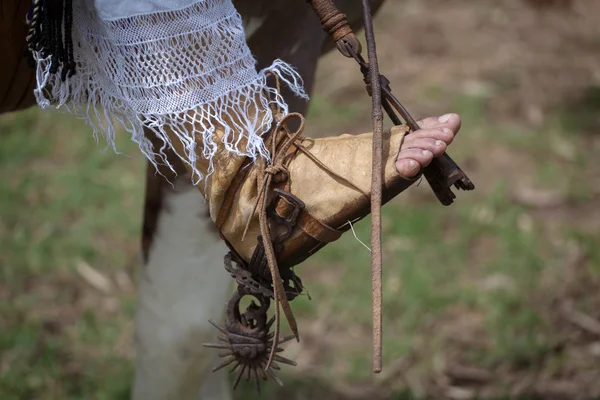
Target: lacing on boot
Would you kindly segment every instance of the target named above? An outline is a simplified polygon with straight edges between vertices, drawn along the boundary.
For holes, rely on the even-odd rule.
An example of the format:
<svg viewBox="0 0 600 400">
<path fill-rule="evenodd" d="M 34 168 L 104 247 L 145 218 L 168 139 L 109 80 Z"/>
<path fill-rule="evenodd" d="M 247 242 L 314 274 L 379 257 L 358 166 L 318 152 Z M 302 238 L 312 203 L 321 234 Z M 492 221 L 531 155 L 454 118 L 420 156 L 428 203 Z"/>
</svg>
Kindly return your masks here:
<svg viewBox="0 0 600 400">
<path fill-rule="evenodd" d="M 280 305 L 283 310 L 286 318 L 295 337 L 299 342 L 299 335 L 296 321 L 286 296 L 280 274 L 279 268 L 272 241 L 269 223 L 267 216 L 268 195 L 275 175 L 280 179 L 287 179 L 287 168 L 283 165 L 284 158 L 290 148 L 302 134 L 304 127 L 304 118 L 301 114 L 295 113 L 290 113 L 283 118 L 277 125 L 283 125 L 287 136 L 282 145 L 276 150 L 276 135 L 272 135 L 272 163 L 266 166 L 266 160 L 262 159 L 259 164 L 261 181 L 258 183 L 259 191 L 259 195 L 256 201 L 255 208 L 258 212 L 262 241 L 266 255 L 272 279 L 273 285 L 275 304 L 275 331 L 274 342 L 269 357 L 266 368 L 268 369 L 273 361 L 278 344 L 280 335 Z M 300 118 L 300 127 L 291 135 L 287 129 L 287 121 L 294 117 Z"/>
</svg>

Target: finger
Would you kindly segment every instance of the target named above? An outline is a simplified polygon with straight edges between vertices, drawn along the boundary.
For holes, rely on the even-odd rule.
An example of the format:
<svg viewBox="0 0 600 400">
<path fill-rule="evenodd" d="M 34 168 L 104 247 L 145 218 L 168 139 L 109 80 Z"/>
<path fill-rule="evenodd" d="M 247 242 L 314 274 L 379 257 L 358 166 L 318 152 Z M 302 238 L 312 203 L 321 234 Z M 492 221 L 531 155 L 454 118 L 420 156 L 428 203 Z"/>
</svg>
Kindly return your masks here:
<svg viewBox="0 0 600 400">
<path fill-rule="evenodd" d="M 433 138 L 418 138 L 413 140 L 405 142 L 401 147 L 401 151 L 411 149 L 418 149 L 427 150 L 431 152 L 434 157 L 438 157 L 442 155 L 446 150 L 447 146 L 445 142 L 441 140 L 437 140 Z"/>
</svg>

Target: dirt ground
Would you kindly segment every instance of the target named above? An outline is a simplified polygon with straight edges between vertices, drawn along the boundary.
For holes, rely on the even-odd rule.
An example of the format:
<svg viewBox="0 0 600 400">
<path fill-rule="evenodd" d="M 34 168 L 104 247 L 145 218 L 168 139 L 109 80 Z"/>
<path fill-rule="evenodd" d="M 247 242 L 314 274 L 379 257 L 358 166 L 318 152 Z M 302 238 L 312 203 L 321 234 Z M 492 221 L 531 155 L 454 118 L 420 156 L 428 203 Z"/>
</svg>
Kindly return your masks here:
<svg viewBox="0 0 600 400">
<path fill-rule="evenodd" d="M 292 305 L 299 320 L 302 343 L 288 346 L 284 355 L 296 360 L 299 366 L 283 370 L 284 389 L 269 384 L 259 397 L 250 385 L 241 385 L 237 399 L 513 399 L 600 399 L 600 167 L 597 162 L 600 149 L 600 0 L 388 0 L 375 21 L 381 72 L 390 79 L 393 91 L 416 118 L 455 111 L 463 117 L 463 127 L 450 152 L 477 185 L 473 193 L 460 193 L 454 206 L 440 207 L 425 183 L 412 188 L 384 208 L 384 372 L 376 377 L 370 373 L 371 342 L 369 253 L 349 234 L 297 269 L 313 299 L 297 298 Z M 127 399 L 132 376 L 135 299 L 145 160 L 123 134 L 118 137 L 119 147 L 132 158 L 101 151 L 84 126 L 62 116 L 32 111 L 0 117 L 0 128 L 4 135 L 0 153 L 0 399 Z M 307 121 L 309 135 L 369 132 L 369 102 L 355 64 L 332 51 L 320 61 L 315 93 Z M 368 243 L 368 220 L 355 225 L 357 237 Z"/>
</svg>

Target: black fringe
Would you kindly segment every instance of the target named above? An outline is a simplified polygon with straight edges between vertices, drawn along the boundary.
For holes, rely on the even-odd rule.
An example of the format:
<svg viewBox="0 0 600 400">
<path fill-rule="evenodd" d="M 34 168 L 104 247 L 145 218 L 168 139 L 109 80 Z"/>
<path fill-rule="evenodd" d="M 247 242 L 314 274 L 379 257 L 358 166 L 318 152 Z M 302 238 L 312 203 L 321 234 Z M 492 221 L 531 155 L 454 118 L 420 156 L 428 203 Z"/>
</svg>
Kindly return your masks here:
<svg viewBox="0 0 600 400">
<path fill-rule="evenodd" d="M 50 73 L 56 74 L 60 69 L 62 81 L 76 73 L 76 67 L 73 55 L 72 28 L 73 15 L 72 11 L 72 0 L 34 0 L 26 19 L 30 27 L 27 38 L 27 56 L 30 66 L 35 67 L 36 62 L 34 54 L 39 53 L 42 58 L 51 57 Z"/>
</svg>

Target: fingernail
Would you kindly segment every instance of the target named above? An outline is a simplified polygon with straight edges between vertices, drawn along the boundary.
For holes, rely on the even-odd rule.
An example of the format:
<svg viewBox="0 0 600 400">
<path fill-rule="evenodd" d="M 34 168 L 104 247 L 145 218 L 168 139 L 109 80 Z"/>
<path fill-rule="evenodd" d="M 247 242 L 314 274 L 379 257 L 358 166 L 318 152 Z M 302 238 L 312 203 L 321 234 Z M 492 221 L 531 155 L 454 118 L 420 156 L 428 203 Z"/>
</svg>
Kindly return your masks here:
<svg viewBox="0 0 600 400">
<path fill-rule="evenodd" d="M 453 115 L 454 114 L 450 113 L 439 117 L 438 120 L 441 123 L 447 123 L 452 117 Z"/>
<path fill-rule="evenodd" d="M 427 150 L 423 150 L 422 153 L 423 155 L 427 157 L 433 154 L 431 152 Z"/>
<path fill-rule="evenodd" d="M 448 128 L 443 128 L 442 131 L 446 134 L 453 134 L 452 130 Z"/>
<path fill-rule="evenodd" d="M 409 166 L 411 170 L 415 170 L 418 166 L 418 163 L 414 160 L 410 160 L 409 162 Z"/>
<path fill-rule="evenodd" d="M 444 144 L 445 143 L 439 140 L 436 140 L 435 145 L 438 147 L 442 147 Z"/>
</svg>

